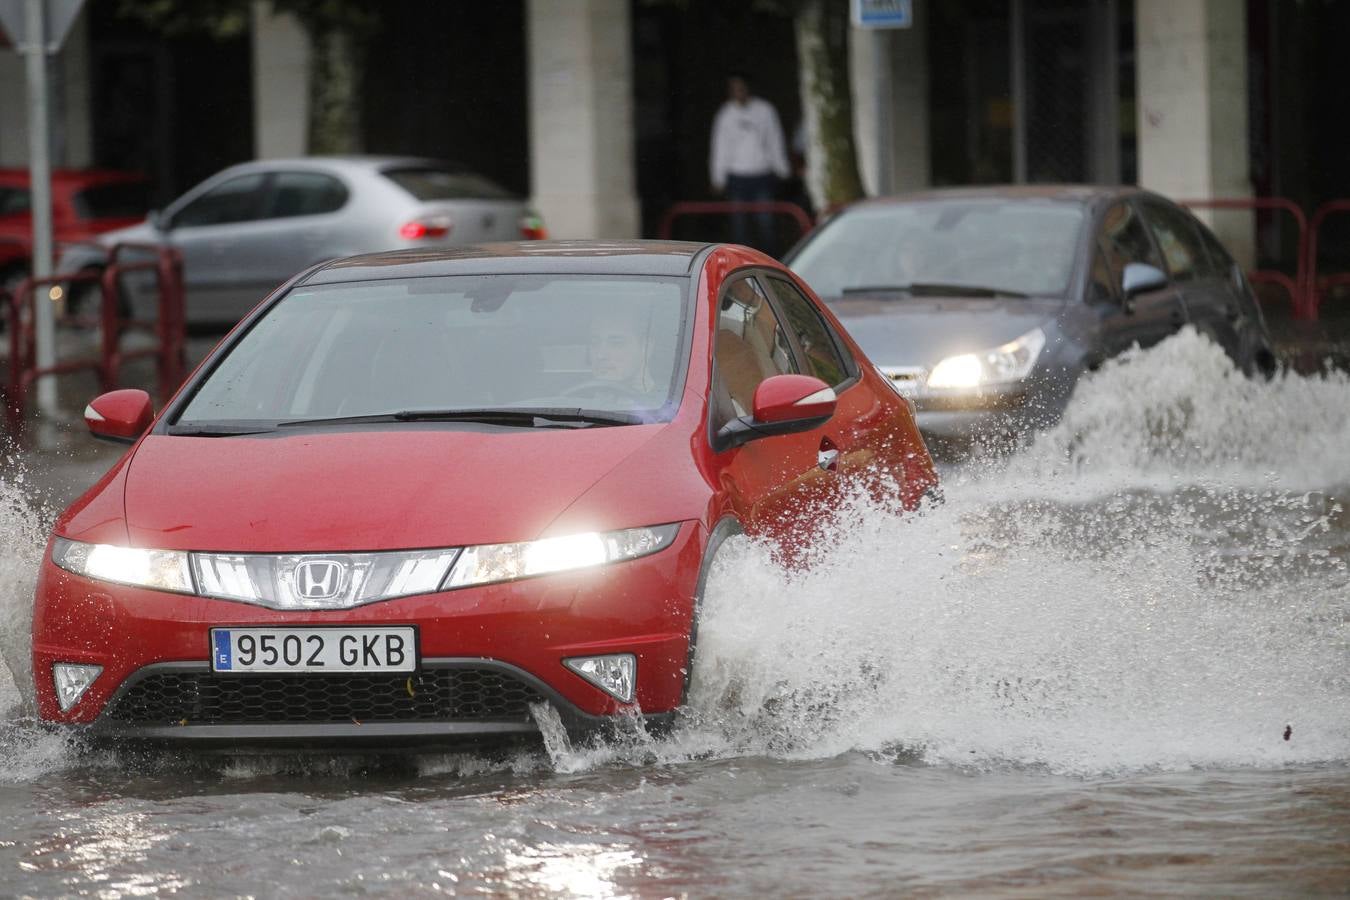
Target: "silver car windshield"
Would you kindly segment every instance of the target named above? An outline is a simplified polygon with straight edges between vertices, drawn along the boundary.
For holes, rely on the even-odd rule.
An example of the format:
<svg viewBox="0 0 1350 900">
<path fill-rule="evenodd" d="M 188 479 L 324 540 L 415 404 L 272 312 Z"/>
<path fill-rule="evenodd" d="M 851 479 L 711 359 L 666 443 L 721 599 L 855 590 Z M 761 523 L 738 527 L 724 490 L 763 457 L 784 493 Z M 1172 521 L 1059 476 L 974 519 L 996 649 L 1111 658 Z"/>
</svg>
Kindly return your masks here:
<svg viewBox="0 0 1350 900">
<path fill-rule="evenodd" d="M 173 427 L 190 430 L 192 423 L 290 423 L 386 416 L 392 419 L 447 418 L 487 411 L 486 421 L 530 420 L 514 413 L 537 411 L 550 423 L 568 411 L 603 414 L 572 418 L 570 426 L 668 420 L 674 413 L 684 383 L 688 279 L 639 276 L 489 275 L 422 278 L 297 287 L 267 312 L 228 352 L 192 396 Z"/>
<path fill-rule="evenodd" d="M 852 290 L 926 285 L 975 288 L 1031 296 L 1059 296 L 1066 292 L 1073 268 L 1076 241 L 1085 216 L 1077 204 L 1041 201 L 964 199 L 945 201 L 922 201 L 861 207 L 842 214 L 803 247 L 790 264 L 822 297 L 839 297 Z"/>
</svg>

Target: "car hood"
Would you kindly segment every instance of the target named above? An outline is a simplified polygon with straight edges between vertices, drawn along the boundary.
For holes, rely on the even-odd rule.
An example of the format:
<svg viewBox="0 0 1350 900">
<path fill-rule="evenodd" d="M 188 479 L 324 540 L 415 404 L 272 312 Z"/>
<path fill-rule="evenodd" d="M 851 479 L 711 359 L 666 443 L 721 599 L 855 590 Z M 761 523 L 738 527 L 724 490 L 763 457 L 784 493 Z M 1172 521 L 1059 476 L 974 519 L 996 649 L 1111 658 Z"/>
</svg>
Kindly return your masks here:
<svg viewBox="0 0 1350 900">
<path fill-rule="evenodd" d="M 518 541 L 537 537 L 588 488 L 668 426 L 644 425 L 583 429 L 504 430 L 496 427 L 408 426 L 396 430 L 315 431 L 215 438 L 148 435 L 138 446 L 125 475 L 124 508 L 130 545 L 163 549 L 250 552 L 376 551 Z"/>
<path fill-rule="evenodd" d="M 906 298 L 896 299 L 849 298 L 830 302 L 831 309 L 873 362 L 880 366 L 918 366 L 930 368 L 945 357 L 999 346 L 1047 323 L 1064 307 L 1061 299 L 1020 299 Z"/>
</svg>

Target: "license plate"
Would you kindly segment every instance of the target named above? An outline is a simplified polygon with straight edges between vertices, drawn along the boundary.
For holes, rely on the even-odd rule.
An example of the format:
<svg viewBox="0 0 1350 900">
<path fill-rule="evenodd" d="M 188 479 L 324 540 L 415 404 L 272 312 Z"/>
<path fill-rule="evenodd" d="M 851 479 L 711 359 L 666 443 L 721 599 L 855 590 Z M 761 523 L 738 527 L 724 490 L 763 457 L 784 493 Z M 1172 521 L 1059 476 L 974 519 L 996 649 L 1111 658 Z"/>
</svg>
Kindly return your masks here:
<svg viewBox="0 0 1350 900">
<path fill-rule="evenodd" d="M 414 626 L 390 627 L 272 628 L 241 627 L 213 628 L 210 633 L 212 671 L 222 673 L 253 672 L 301 673 L 314 672 L 413 672 L 417 670 L 417 632 Z"/>
</svg>

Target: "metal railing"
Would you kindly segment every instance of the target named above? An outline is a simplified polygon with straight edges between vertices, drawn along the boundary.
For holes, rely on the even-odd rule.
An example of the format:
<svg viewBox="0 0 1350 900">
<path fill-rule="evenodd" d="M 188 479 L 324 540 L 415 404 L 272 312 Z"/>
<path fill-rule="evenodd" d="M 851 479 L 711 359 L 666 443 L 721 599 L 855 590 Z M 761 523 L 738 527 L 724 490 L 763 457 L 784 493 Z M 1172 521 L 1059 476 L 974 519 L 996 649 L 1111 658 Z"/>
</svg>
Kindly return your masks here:
<svg viewBox="0 0 1350 900">
<path fill-rule="evenodd" d="M 118 244 L 109 249 L 106 267 L 25 279 L 11 291 L 0 291 L 0 312 L 7 324 L 9 351 L 7 383 L 0 389 L 9 430 L 15 438 L 22 433 L 30 391 L 38 379 L 92 371 L 103 391 L 116 389 L 123 365 L 131 359 L 153 357 L 156 361 L 158 388 L 161 401 L 167 400 L 183 380 L 185 360 L 185 313 L 181 255 L 175 248 L 146 244 Z M 46 366 L 38 366 L 36 358 L 36 303 L 54 302 L 53 289 L 69 292 L 74 284 L 97 284 L 100 301 L 97 322 L 100 334 L 98 355 L 56 361 Z M 154 271 L 157 284 L 157 315 L 154 321 L 137 320 L 122 316 L 123 302 L 121 276 L 128 273 Z M 123 349 L 122 337 L 132 332 L 150 332 L 157 338 L 150 347 L 131 350 Z M 123 254 L 130 252 L 151 254 L 149 258 L 123 262 Z"/>
</svg>

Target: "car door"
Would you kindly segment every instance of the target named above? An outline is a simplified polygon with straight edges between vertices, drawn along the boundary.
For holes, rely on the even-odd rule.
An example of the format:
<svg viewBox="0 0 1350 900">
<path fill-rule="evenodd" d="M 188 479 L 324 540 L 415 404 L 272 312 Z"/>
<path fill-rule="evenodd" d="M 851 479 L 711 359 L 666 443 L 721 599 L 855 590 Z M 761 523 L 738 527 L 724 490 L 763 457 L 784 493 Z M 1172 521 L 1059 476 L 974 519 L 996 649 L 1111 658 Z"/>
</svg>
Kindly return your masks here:
<svg viewBox="0 0 1350 900">
<path fill-rule="evenodd" d="M 784 275 L 770 274 L 764 279 L 781 313 L 797 352 L 802 372 L 818 378 L 836 391 L 837 403 L 834 419 L 823 427 L 817 449 L 817 462 L 819 470 L 836 474 L 836 479 L 810 473 L 818 481 L 820 500 L 838 501 L 845 485 L 859 483 L 881 473 L 903 471 L 899 460 L 877 460 L 878 449 L 898 445 L 891 440 L 889 416 L 881 414 L 877 399 L 860 378 L 857 363 L 812 301 Z"/>
<path fill-rule="evenodd" d="M 1136 344 L 1144 348 L 1155 344 L 1176 331 L 1185 323 L 1185 309 L 1179 290 L 1172 282 L 1158 289 L 1142 292 L 1130 298 L 1124 296 L 1122 283 L 1126 266 L 1131 263 L 1148 264 L 1166 273 L 1166 268 L 1137 208 L 1129 201 L 1119 200 L 1110 205 L 1099 220 L 1096 234 L 1094 268 L 1109 279 L 1109 291 L 1103 291 L 1095 278 L 1089 280 L 1089 289 L 1106 295 L 1090 295 L 1089 299 L 1102 317 L 1100 331 L 1102 356 L 1113 356 Z"/>
<path fill-rule="evenodd" d="M 1211 259 L 1202 239 L 1200 223 L 1184 210 L 1159 198 L 1147 197 L 1140 204 L 1146 221 L 1166 263 L 1169 276 L 1181 293 L 1189 322 L 1225 349 L 1233 359 L 1239 359 L 1241 350 L 1239 328 L 1242 310 L 1231 290 L 1226 269 Z"/>
<path fill-rule="evenodd" d="M 716 435 L 731 419 L 753 413 L 753 392 L 764 379 L 774 375 L 800 373 L 800 364 L 788 331 L 762 285 L 762 275 L 742 274 L 728 278 L 719 295 L 714 339 L 712 388 L 710 399 L 709 434 L 721 464 L 720 478 L 735 514 L 747 532 L 772 539 L 787 550 L 802 544 L 799 525 L 815 513 L 814 505 L 824 496 L 822 481 L 836 478 L 835 473 L 819 466 L 821 445 L 835 429 L 834 419 L 811 431 L 755 439 L 739 446 L 718 450 Z"/>
<path fill-rule="evenodd" d="M 188 318 L 193 321 L 234 322 L 257 300 L 256 284 L 250 283 L 248 263 L 239 252 L 242 243 L 261 214 L 266 182 L 265 172 L 250 172 L 226 178 L 187 199 L 182 205 L 169 211 L 165 221 L 165 240 L 180 250 L 183 256 Z"/>
<path fill-rule="evenodd" d="M 337 230 L 350 194 L 345 183 L 330 173 L 310 170 L 277 170 L 269 174 L 258 219 L 239 235 L 236 247 L 240 276 L 251 285 L 252 303 L 258 302 L 269 291 L 300 271 L 316 263 L 349 252 L 337 245 Z"/>
</svg>

